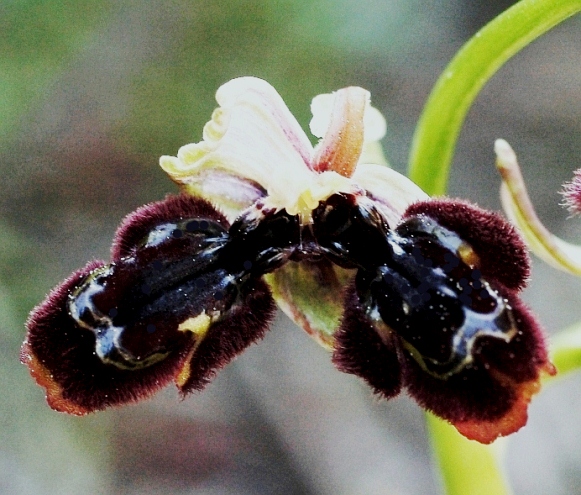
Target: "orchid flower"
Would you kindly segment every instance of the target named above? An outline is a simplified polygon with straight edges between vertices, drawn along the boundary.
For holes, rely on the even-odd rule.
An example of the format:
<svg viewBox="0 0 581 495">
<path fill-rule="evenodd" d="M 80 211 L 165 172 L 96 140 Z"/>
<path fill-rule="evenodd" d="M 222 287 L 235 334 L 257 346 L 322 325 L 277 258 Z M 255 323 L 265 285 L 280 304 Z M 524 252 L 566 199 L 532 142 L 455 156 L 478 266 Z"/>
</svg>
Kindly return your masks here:
<svg viewBox="0 0 581 495">
<path fill-rule="evenodd" d="M 498 215 L 457 199 L 430 198 L 413 182 L 384 165 L 377 145 L 386 128 L 383 118 L 370 104 L 369 92 L 355 86 L 313 99 L 311 131 L 320 140 L 314 148 L 274 88 L 260 79 L 245 77 L 226 82 L 217 92 L 218 107 L 204 129 L 202 142 L 183 146 L 175 157 L 163 156 L 159 164 L 182 189 L 182 194 L 140 208 L 124 219 L 114 238 L 110 262 L 93 261 L 64 281 L 31 314 L 21 357 L 55 409 L 78 415 L 141 399 L 173 380 L 183 394 L 203 389 L 216 372 L 264 335 L 274 315 L 275 301 L 300 326 L 331 352 L 337 369 L 363 378 L 381 397 L 392 398 L 404 388 L 422 406 L 453 424 L 466 437 L 487 443 L 517 430 L 526 423 L 528 403 L 539 388 L 542 374 L 553 374 L 540 325 L 518 296 L 529 276 L 529 261 L 525 246 L 515 229 Z"/>
</svg>

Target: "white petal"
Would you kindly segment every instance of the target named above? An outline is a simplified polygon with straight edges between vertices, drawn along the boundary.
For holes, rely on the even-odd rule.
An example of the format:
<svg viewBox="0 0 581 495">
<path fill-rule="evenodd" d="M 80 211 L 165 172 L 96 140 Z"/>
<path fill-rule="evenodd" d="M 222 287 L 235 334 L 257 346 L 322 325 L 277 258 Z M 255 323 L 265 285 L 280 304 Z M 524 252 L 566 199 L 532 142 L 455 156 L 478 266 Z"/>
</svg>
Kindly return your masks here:
<svg viewBox="0 0 581 495">
<path fill-rule="evenodd" d="M 321 173 L 313 174 L 302 184 L 302 188 L 297 188 L 293 195 L 288 195 L 285 199 L 285 204 L 280 202 L 280 198 L 270 197 L 266 200 L 266 206 L 278 209 L 285 208 L 290 215 L 299 215 L 303 224 L 309 223 L 311 216 L 311 212 L 318 206 L 320 201 L 324 201 L 332 195 L 336 193 L 355 193 L 361 190 L 351 179 L 332 171 L 325 171 Z"/>
<path fill-rule="evenodd" d="M 265 191 L 256 183 L 220 169 L 213 169 L 207 168 L 193 178 L 188 184 L 183 186 L 188 193 L 194 196 L 201 197 L 209 201 L 219 209 L 227 218 L 231 223 L 239 216 L 240 212 L 248 207 L 261 198 L 265 196 Z"/>
<path fill-rule="evenodd" d="M 368 91 L 358 87 L 349 87 L 330 94 L 319 95 L 312 100 L 311 107 L 313 117 L 310 123 L 310 128 L 314 135 L 322 138 L 315 150 L 312 166 L 317 171 L 333 170 L 347 177 L 352 175 L 359 163 L 366 163 L 387 164 L 379 141 L 386 133 L 386 124 L 385 120 L 379 111 L 370 105 L 370 95 Z"/>
<path fill-rule="evenodd" d="M 374 164 L 359 164 L 353 174 L 352 179 L 356 184 L 366 190 L 381 208 L 384 215 L 390 226 L 393 227 L 399 223 L 401 217 L 409 205 L 418 201 L 423 201 L 429 199 L 428 195 L 412 181 L 403 175 L 385 166 Z"/>
<path fill-rule="evenodd" d="M 330 125 L 332 111 L 334 106 L 335 94 L 331 93 L 332 94 L 322 94 L 315 96 L 312 100 L 310 108 L 311 108 L 312 118 L 309 124 L 310 129 L 313 135 L 321 139 L 325 134 Z"/>
<path fill-rule="evenodd" d="M 330 126 L 333 107 L 336 96 L 336 92 L 329 94 L 323 94 L 315 96 L 311 103 L 311 111 L 313 116 L 309 124 L 312 134 L 319 138 L 323 138 Z M 385 119 L 379 110 L 371 106 L 370 102 L 368 97 L 364 115 L 364 143 L 378 141 L 385 136 L 387 127 Z"/>
<path fill-rule="evenodd" d="M 160 164 L 173 180 L 184 185 L 199 183 L 209 170 L 219 170 L 232 176 L 237 176 L 263 188 L 272 198 L 279 198 L 279 203 L 284 204 L 289 196 L 297 196 L 296 190 L 304 188 L 304 184 L 313 173 L 309 167 L 312 147 L 307 137 L 274 88 L 263 80 L 251 77 L 245 77 L 232 80 L 220 87 L 215 96 L 220 106 L 215 110 L 210 121 L 205 125 L 202 142 L 185 146 L 180 149 L 177 157 L 162 156 Z M 220 207 L 220 199 L 214 198 Z"/>
</svg>

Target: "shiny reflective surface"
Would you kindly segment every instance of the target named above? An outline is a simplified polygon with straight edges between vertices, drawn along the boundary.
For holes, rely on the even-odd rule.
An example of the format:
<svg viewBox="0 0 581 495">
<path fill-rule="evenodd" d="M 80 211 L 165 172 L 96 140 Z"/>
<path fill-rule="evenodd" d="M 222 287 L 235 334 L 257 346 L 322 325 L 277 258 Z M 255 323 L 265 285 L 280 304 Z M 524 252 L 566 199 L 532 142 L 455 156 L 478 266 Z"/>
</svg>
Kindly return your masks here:
<svg viewBox="0 0 581 495">
<path fill-rule="evenodd" d="M 498 339 L 508 342 L 517 332 L 510 306 L 480 273 L 478 256 L 460 236 L 426 215 L 411 216 L 393 230 L 365 196 L 336 194 L 314 210 L 312 224 L 300 225 L 299 218 L 282 211 L 263 211 L 260 204 L 246 212 L 227 230 L 217 223 L 203 218 L 191 218 L 157 224 L 130 250 L 132 254 L 95 271 L 69 296 L 69 313 L 81 328 L 93 330 L 96 340 L 95 351 L 102 361 L 126 369 L 144 368 L 162 360 L 177 344 L 175 330 L 186 321 L 203 313 L 213 322 L 226 315 L 235 304 L 242 304 L 237 294 L 245 283 L 280 267 L 290 260 L 318 260 L 324 258 L 342 266 L 357 268 L 356 289 L 361 302 L 376 325 L 376 331 L 385 338 L 392 332 L 402 340 L 404 347 L 423 369 L 435 377 L 445 379 L 472 364 L 475 340 L 483 338 Z"/>
</svg>

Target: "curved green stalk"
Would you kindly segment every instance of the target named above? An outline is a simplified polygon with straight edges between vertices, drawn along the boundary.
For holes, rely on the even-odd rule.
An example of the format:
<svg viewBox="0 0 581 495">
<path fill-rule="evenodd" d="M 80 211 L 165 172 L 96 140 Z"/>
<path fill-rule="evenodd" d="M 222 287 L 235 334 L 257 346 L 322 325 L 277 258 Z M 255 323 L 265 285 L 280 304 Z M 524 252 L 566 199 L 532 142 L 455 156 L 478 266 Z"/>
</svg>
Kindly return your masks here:
<svg viewBox="0 0 581 495">
<path fill-rule="evenodd" d="M 410 155 L 409 176 L 429 194 L 437 195 L 446 193 L 449 172 L 459 132 L 469 108 L 481 89 L 503 64 L 529 43 L 561 22 L 581 10 L 581 0 L 522 0 L 492 21 L 467 42 L 446 68 L 433 89 L 416 129 Z M 452 426 L 428 413 L 427 422 L 433 452 L 439 468 L 446 495 L 508 495 L 512 493 L 499 466 L 498 445 L 486 446 L 464 439 Z M 576 368 L 581 364 L 581 327 L 563 336 L 563 343 L 553 348 L 553 359 L 561 372 Z"/>
<path fill-rule="evenodd" d="M 442 481 L 447 495 L 511 495 L 512 492 L 506 483 L 499 467 L 499 450 L 503 447 L 497 443 L 489 446 L 485 446 L 474 441 L 468 440 L 457 432 L 453 426 L 429 413 L 426 413 L 427 422 L 432 450 L 437 461 Z"/>
<path fill-rule="evenodd" d="M 493 20 L 468 41 L 452 60 L 442 74 L 433 89 L 416 128 L 411 150 L 409 164 L 409 176 L 430 195 L 445 194 L 450 166 L 453 156 L 457 139 L 466 114 L 475 98 L 486 83 L 506 61 L 528 44 L 558 24 L 581 10 L 581 0 L 522 0 Z"/>
<path fill-rule="evenodd" d="M 551 339 L 551 360 L 557 369 L 557 373 L 556 377 L 559 378 L 572 371 L 576 371 L 581 369 L 581 323 L 577 323 L 572 326 L 560 332 Z"/>
</svg>

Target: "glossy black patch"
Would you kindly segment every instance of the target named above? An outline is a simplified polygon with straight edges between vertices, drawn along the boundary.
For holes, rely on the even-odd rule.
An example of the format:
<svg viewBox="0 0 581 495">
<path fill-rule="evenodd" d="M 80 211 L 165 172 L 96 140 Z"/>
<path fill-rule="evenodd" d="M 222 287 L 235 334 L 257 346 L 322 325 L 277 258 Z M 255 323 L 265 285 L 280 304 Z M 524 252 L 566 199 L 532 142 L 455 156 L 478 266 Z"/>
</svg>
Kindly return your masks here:
<svg viewBox="0 0 581 495">
<path fill-rule="evenodd" d="M 95 352 L 96 338 L 94 332 L 81 329 L 69 315 L 67 306 L 70 292 L 94 271 L 102 269 L 104 262 L 91 262 L 84 268 L 74 273 L 60 286 L 53 290 L 44 302 L 36 308 L 27 322 L 28 332 L 20 359 L 28 365 L 35 379 L 47 389 L 47 398 L 52 408 L 74 414 L 82 414 L 111 406 L 139 400 L 149 396 L 171 381 L 180 368 L 193 342 L 186 334 L 174 335 L 173 347 L 175 352 L 169 354 L 166 359 L 156 362 L 147 368 L 128 370 L 105 364 Z"/>
<path fill-rule="evenodd" d="M 216 319 L 238 300 L 238 282 L 217 264 L 219 253 L 227 241 L 227 232 L 220 224 L 208 219 L 186 219 L 157 224 L 131 249 L 132 255 L 123 257 L 96 271 L 69 295 L 68 308 L 70 314 L 80 327 L 94 332 L 96 339 L 96 354 L 106 363 L 125 369 L 143 368 L 163 359 L 173 350 L 173 336 L 179 335 L 178 327 L 185 321 L 204 312 Z M 188 225 L 194 221 L 205 224 L 203 229 L 189 229 Z"/>
<path fill-rule="evenodd" d="M 525 243 L 512 225 L 495 212 L 487 211 L 461 200 L 437 199 L 415 203 L 406 210 L 404 217 L 426 216 L 436 221 L 439 225 L 456 233 L 456 235 L 473 248 L 479 259 L 478 267 L 486 278 L 491 281 L 496 281 L 507 288 L 516 290 L 524 288 L 530 274 L 530 260 Z"/>
<path fill-rule="evenodd" d="M 335 263 L 346 268 L 354 268 L 379 266 L 389 254 L 389 248 L 387 241 L 388 225 L 371 201 L 364 197 L 340 194 L 332 196 L 318 207 L 313 213 L 313 219 L 312 232 L 318 246 L 318 250 Z"/>
<path fill-rule="evenodd" d="M 161 225 L 166 224 L 180 223 L 182 228 L 189 232 L 202 230 L 209 225 L 208 221 L 221 226 L 223 230 L 228 230 L 229 224 L 225 217 L 220 213 L 207 201 L 186 195 L 168 195 L 165 200 L 149 204 L 141 207 L 127 216 L 121 223 L 116 232 L 111 250 L 111 259 L 115 261 L 125 256 L 130 256 L 134 250 L 152 231 L 159 230 Z M 167 229 L 170 234 L 171 226 L 167 225 Z M 176 229 L 176 233 L 181 231 Z"/>
<path fill-rule="evenodd" d="M 39 383 L 46 387 L 51 406 L 79 414 L 147 396 L 173 377 L 182 393 L 202 389 L 223 366 L 249 345 L 262 338 L 274 313 L 274 301 L 261 277 L 291 261 L 332 263 L 357 270 L 355 279 L 347 289 L 344 302 L 345 312 L 336 335 L 333 361 L 340 370 L 363 377 L 380 396 L 394 397 L 403 385 L 425 407 L 451 421 L 464 422 L 465 431 L 478 431 L 478 421 L 503 421 L 502 429 L 488 429 L 483 442 L 517 428 L 526 416 L 526 404 L 543 368 L 550 370 L 542 334 L 534 318 L 518 298 L 516 290 L 523 286 L 529 269 L 525 250 L 515 231 L 497 216 L 461 202 L 431 201 L 412 205 L 398 226 L 389 226 L 371 199 L 363 195 L 337 194 L 323 202 L 312 212 L 312 221 L 305 224 L 285 211 L 266 210 L 260 202 L 245 211 L 231 226 L 208 202 L 180 195 L 139 209 L 122 223 L 114 241 L 111 264 L 92 264 L 65 281 L 32 314 L 28 324 L 29 333 L 22 355 Z M 506 273 L 518 261 L 525 265 Z M 495 244 L 502 242 L 506 244 L 495 251 Z"/>
<path fill-rule="evenodd" d="M 503 291 L 511 310 L 512 319 L 519 330 L 508 342 L 484 336 L 475 341 L 472 351 L 472 360 L 458 373 L 445 380 L 441 380 L 424 372 L 410 353 L 405 353 L 405 383 L 411 395 L 423 406 L 441 417 L 453 422 L 460 422 L 477 419 L 481 421 L 490 421 L 499 420 L 510 411 L 519 397 L 521 391 L 520 385 L 537 380 L 541 369 L 547 365 L 548 358 L 539 326 L 521 302 L 508 291 Z"/>
<path fill-rule="evenodd" d="M 146 207 L 121 227 L 116 249 L 117 257 L 109 264 L 93 264 L 75 274 L 56 289 L 48 299 L 32 313 L 28 323 L 29 334 L 23 349 L 23 360 L 28 363 L 39 382 L 47 388 L 50 403 L 55 408 L 78 414 L 147 396 L 173 377 L 183 391 L 200 389 L 218 369 L 234 358 L 245 347 L 262 337 L 273 315 L 274 304 L 267 287 L 250 272 L 253 265 L 241 251 L 225 257 L 224 249 L 230 239 L 224 220 L 207 203 L 192 199 L 170 197 L 164 202 Z M 198 211 L 203 217 L 186 217 L 193 211 Z M 60 359 L 63 351 L 68 358 Z"/>
<path fill-rule="evenodd" d="M 245 213 L 236 221 L 232 225 L 229 231 L 230 241 L 222 254 L 223 263 L 231 271 L 237 271 L 246 272 L 261 276 L 281 266 L 288 261 L 301 246 L 302 237 L 301 229 L 298 217 L 289 215 L 284 209 L 278 212 L 264 212 L 261 208 L 256 208 Z"/>
<path fill-rule="evenodd" d="M 416 217 L 407 220 L 388 235 L 393 251 L 392 260 L 372 271 L 360 272 L 357 278 L 357 287 L 369 307 L 376 307 L 384 322 L 400 336 L 405 346 L 427 372 L 444 379 L 460 371 L 472 358 L 472 348 L 476 340 L 485 336 L 508 342 L 513 338 L 517 331 L 511 309 L 502 296 L 483 278 L 479 269 L 475 269 L 466 264 L 459 253 L 465 241 L 427 217 Z"/>
</svg>

